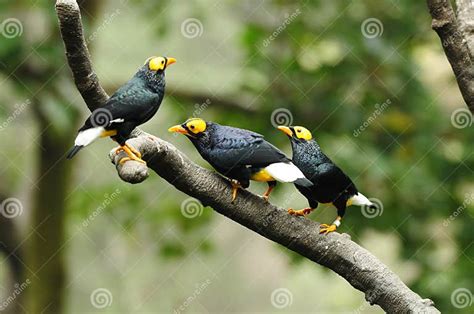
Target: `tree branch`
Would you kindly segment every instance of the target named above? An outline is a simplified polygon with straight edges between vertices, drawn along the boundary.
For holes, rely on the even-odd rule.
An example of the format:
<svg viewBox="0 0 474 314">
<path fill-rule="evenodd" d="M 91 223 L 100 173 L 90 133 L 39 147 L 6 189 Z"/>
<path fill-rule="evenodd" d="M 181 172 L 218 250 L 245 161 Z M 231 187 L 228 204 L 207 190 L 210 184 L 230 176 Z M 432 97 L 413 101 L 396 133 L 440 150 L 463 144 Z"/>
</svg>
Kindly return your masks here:
<svg viewBox="0 0 474 314">
<path fill-rule="evenodd" d="M 235 202 L 230 202 L 231 189 L 228 181 L 219 175 L 196 165 L 169 143 L 139 130 L 135 137 L 127 142 L 140 151 L 148 166 L 180 191 L 198 199 L 205 205 L 265 237 L 290 249 L 315 262 L 331 269 L 347 280 L 351 285 L 365 293 L 368 302 L 381 306 L 386 312 L 408 312 L 439 313 L 430 299 L 423 299 L 411 290 L 390 270 L 373 255 L 352 241 L 349 236 L 335 232 L 326 236 L 318 234 L 319 224 L 311 220 L 288 215 L 285 209 L 276 207 L 247 191 L 240 191 Z M 122 180 L 132 183 L 140 183 L 148 177 L 148 167 L 132 160 L 120 165 L 117 161 L 125 155 L 110 153 L 110 157 L 114 163 Z M 62 25 L 68 24 L 60 19 L 72 16 L 81 18 L 74 0 L 57 0 L 62 9 L 57 11 Z M 95 85 L 86 101 L 90 101 L 89 108 L 103 104 L 106 100 L 100 85 Z M 87 59 L 89 55 L 76 49 L 85 49 L 85 43 L 71 43 L 66 45 L 67 55 L 80 55 Z M 89 60 L 81 59 L 79 63 L 70 62 L 73 73 L 78 73 L 76 67 L 87 63 L 90 74 L 84 73 L 87 78 L 92 72 Z M 66 29 L 82 36 L 76 36 L 74 40 L 83 40 L 82 30 Z M 81 27 L 81 22 L 76 20 L 75 27 Z M 75 10 L 76 12 L 64 12 L 67 10 Z M 63 33 L 63 38 L 67 38 Z"/>
<path fill-rule="evenodd" d="M 206 103 L 219 105 L 217 106 L 227 108 L 230 110 L 236 110 L 240 112 L 247 113 L 253 113 L 257 111 L 255 106 L 250 107 L 241 101 L 237 101 L 233 98 L 243 98 L 241 97 L 237 97 L 216 95 L 212 95 L 209 93 L 203 93 L 170 87 L 169 91 L 169 95 L 176 98 L 180 100 L 187 101 L 198 104 L 206 104 Z"/>
<path fill-rule="evenodd" d="M 468 46 L 470 50 L 471 56 L 474 56 L 474 3 L 470 0 L 456 0 L 457 15 L 457 19 L 461 30 L 467 42 Z"/>
<path fill-rule="evenodd" d="M 251 105 L 253 106 L 246 105 L 246 103 L 242 96 L 224 95 L 216 94 L 214 95 L 209 92 L 205 93 L 177 87 L 167 83 L 166 88 L 167 97 L 176 99 L 179 102 L 190 102 L 196 104 L 195 111 L 201 111 L 208 106 L 217 105 L 221 108 L 238 111 L 244 113 L 256 113 L 259 104 Z M 116 91 L 120 86 L 115 84 L 111 85 L 103 85 L 105 91 Z"/>
<path fill-rule="evenodd" d="M 100 84 L 97 76 L 93 70 L 90 60 L 90 55 L 84 37 L 81 17 L 79 7 L 75 0 L 57 0 L 56 5 L 56 10 L 59 21 L 61 34 L 65 47 L 68 63 L 73 75 L 76 86 L 89 109 L 92 111 L 107 102 L 108 96 Z"/>
<path fill-rule="evenodd" d="M 459 25 L 449 0 L 427 0 L 428 7 L 432 18 L 432 27 L 437 33 L 442 43 L 444 51 L 450 63 L 456 78 L 460 90 L 464 100 L 472 113 L 474 114 L 474 68 L 473 59 L 464 34 Z"/>
</svg>

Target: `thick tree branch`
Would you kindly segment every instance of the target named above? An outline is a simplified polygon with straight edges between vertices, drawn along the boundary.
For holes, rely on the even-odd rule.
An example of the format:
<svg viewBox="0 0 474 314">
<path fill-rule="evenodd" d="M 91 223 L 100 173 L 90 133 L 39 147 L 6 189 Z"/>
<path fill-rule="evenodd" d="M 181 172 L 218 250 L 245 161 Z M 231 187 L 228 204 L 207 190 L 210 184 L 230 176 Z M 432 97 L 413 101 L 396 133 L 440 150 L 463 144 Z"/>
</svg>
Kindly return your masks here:
<svg viewBox="0 0 474 314">
<path fill-rule="evenodd" d="M 459 26 L 453 9 L 449 0 L 427 0 L 428 7 L 432 18 L 432 27 L 437 33 L 442 43 L 444 51 L 450 63 L 454 73 L 463 98 L 472 113 L 474 113 L 474 62 L 465 37 L 463 32 Z"/>
<path fill-rule="evenodd" d="M 457 16 L 458 23 L 463 34 L 467 42 L 468 46 L 470 50 L 471 56 L 474 56 L 474 2 L 471 0 L 456 0 Z"/>
<path fill-rule="evenodd" d="M 240 97 L 236 97 L 216 95 L 212 95 L 209 93 L 201 93 L 193 91 L 178 89 L 171 87 L 169 90 L 169 95 L 178 99 L 179 100 L 188 101 L 197 104 L 214 104 L 220 107 L 226 108 L 230 110 L 236 110 L 240 112 L 247 113 L 251 113 L 256 112 L 256 106 L 249 106 L 241 101 L 237 101 L 233 98 L 242 98 Z"/>
<path fill-rule="evenodd" d="M 221 108 L 232 110 L 243 113 L 252 113 L 257 112 L 258 104 L 250 106 L 243 100 L 241 96 L 223 95 L 213 95 L 209 92 L 207 93 L 199 92 L 181 88 L 179 88 L 167 83 L 166 88 L 166 94 L 168 98 L 173 98 L 180 102 L 192 102 L 195 106 L 194 110 L 197 114 L 209 106 L 218 106 Z M 103 86 L 106 91 L 114 91 L 116 90 L 121 86 L 115 85 L 105 85 Z"/>
<path fill-rule="evenodd" d="M 276 242 L 302 255 L 315 262 L 331 269 L 346 279 L 351 285 L 365 293 L 368 302 L 379 305 L 388 312 L 438 313 L 430 300 L 423 300 L 403 283 L 401 279 L 369 252 L 352 241 L 347 234 L 332 233 L 327 236 L 319 235 L 319 224 L 311 220 L 288 215 L 286 210 L 276 207 L 247 191 L 240 191 L 234 204 L 230 202 L 231 188 L 229 182 L 218 174 L 200 167 L 191 161 L 171 144 L 151 135 L 143 134 L 136 138 L 130 139 L 128 143 L 139 150 L 150 168 L 167 181 L 181 191 L 200 200 L 203 204 L 267 238 Z M 143 181 L 147 175 L 147 167 L 137 162 L 127 162 L 121 165 L 117 161 L 126 156 L 123 152 L 118 155 L 111 151 L 110 156 L 123 180 L 134 183 Z"/>
<path fill-rule="evenodd" d="M 93 70 L 90 60 L 90 55 L 84 37 L 81 17 L 79 7 L 75 0 L 57 0 L 56 5 L 56 9 L 59 20 L 61 35 L 64 42 L 67 57 L 69 65 L 72 71 L 75 83 L 88 108 L 92 111 L 105 103 L 108 98 L 108 96 L 100 84 L 97 76 Z"/>
<path fill-rule="evenodd" d="M 316 222 L 299 217 L 290 216 L 284 209 L 276 207 L 247 191 L 240 191 L 235 203 L 230 202 L 231 191 L 229 182 L 219 175 L 196 165 L 169 143 L 148 134 L 138 131 L 135 138 L 130 139 L 128 143 L 138 149 L 142 154 L 149 167 L 179 190 L 198 199 L 204 204 L 210 206 L 218 212 L 271 240 L 284 246 L 319 264 L 326 266 L 345 278 L 351 285 L 365 293 L 368 302 L 381 306 L 385 311 L 395 313 L 405 312 L 439 313 L 431 300 L 423 299 L 411 290 L 390 270 L 373 255 L 352 241 L 348 235 L 333 233 L 326 236 L 318 234 L 319 226 Z M 111 153 L 110 157 L 115 164 L 121 179 L 131 183 L 141 183 L 148 175 L 148 167 L 132 160 L 120 165 L 117 161 L 124 156 Z M 74 74 L 78 71 L 75 67 L 84 69 L 83 64 L 87 64 L 90 73 L 83 73 L 83 77 L 89 77 L 92 72 L 87 54 L 76 49 L 85 49 L 83 42 L 66 44 L 67 55 L 82 55 L 82 59 L 69 63 Z M 65 24 L 81 28 L 80 18 L 72 25 L 60 20 L 73 16 L 79 18 L 78 8 L 74 0 L 58 0 L 58 14 L 63 30 Z M 103 104 L 106 100 L 103 92 L 95 78 L 96 85 L 85 100 L 90 108 Z M 79 34 L 74 40 L 83 41 L 82 30 L 72 30 L 66 27 L 67 31 Z M 64 12 L 69 9 L 76 12 Z M 63 34 L 63 38 L 71 39 Z"/>
</svg>

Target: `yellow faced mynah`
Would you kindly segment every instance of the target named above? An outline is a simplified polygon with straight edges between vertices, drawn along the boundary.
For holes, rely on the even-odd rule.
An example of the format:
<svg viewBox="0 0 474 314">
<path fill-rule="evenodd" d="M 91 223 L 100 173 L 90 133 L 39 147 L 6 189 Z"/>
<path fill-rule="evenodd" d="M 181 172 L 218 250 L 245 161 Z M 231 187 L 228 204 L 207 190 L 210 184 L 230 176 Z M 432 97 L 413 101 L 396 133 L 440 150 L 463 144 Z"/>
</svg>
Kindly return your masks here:
<svg viewBox="0 0 474 314">
<path fill-rule="evenodd" d="M 298 126 L 279 126 L 278 129 L 284 132 L 290 139 L 293 152 L 293 162 L 305 175 L 314 185 L 310 187 L 305 187 L 295 186 L 308 200 L 310 207 L 300 210 L 289 209 L 288 212 L 293 215 L 305 215 L 316 209 L 319 203 L 332 203 L 337 209 L 338 216 L 332 225 L 322 224 L 320 233 L 328 233 L 333 231 L 340 226 L 342 218 L 345 213 L 346 207 L 352 205 L 367 206 L 375 208 L 374 204 L 358 191 L 356 187 L 349 177 L 324 154 L 317 142 L 313 139 L 310 131 L 304 127 Z"/>
<path fill-rule="evenodd" d="M 133 129 L 151 119 L 160 107 L 165 91 L 165 69 L 170 65 L 176 62 L 176 59 L 168 57 L 152 57 L 147 59 L 145 63 L 132 78 L 112 95 L 105 105 L 93 111 L 84 124 L 79 130 L 75 141 L 75 145 L 68 153 L 67 158 L 71 159 L 79 150 L 88 145 L 98 138 L 110 136 L 114 140 L 119 143 L 120 147 L 117 151 L 123 150 L 127 153 L 128 157 L 121 159 L 120 163 L 130 160 L 135 160 L 144 163 L 139 152 L 132 147 L 126 144 L 127 139 Z"/>
<path fill-rule="evenodd" d="M 232 201 L 234 201 L 239 187 L 248 188 L 250 180 L 268 182 L 268 190 L 263 194 L 263 198 L 267 200 L 277 181 L 284 182 L 291 182 L 308 188 L 312 184 L 296 166 L 277 148 L 265 140 L 262 135 L 243 129 L 222 125 L 212 122 L 207 122 L 199 118 L 191 118 L 182 124 L 171 127 L 168 131 L 185 134 L 192 142 L 202 157 L 212 165 L 218 172 L 231 179 L 233 189 L 232 194 Z"/>
</svg>

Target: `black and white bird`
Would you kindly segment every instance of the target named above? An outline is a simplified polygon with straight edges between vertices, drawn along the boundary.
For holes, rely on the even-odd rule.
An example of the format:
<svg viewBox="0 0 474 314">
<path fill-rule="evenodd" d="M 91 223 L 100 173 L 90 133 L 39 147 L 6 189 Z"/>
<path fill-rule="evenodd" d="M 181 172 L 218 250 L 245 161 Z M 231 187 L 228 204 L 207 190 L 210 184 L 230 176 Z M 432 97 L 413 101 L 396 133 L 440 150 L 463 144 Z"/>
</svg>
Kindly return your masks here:
<svg viewBox="0 0 474 314">
<path fill-rule="evenodd" d="M 302 126 L 279 126 L 278 129 L 285 133 L 290 139 L 293 152 L 293 162 L 313 184 L 311 187 L 306 187 L 296 186 L 299 191 L 307 198 L 310 207 L 299 210 L 288 209 L 288 212 L 293 215 L 303 216 L 311 212 L 316 209 L 319 203 L 332 203 L 337 209 L 338 218 L 330 225 L 322 223 L 320 233 L 328 233 L 334 231 L 339 227 L 347 207 L 352 205 L 367 206 L 372 209 L 377 206 L 356 189 L 355 185 L 350 178 L 323 153 L 318 143 L 314 140 L 310 131 Z"/>
<path fill-rule="evenodd" d="M 164 97 L 165 89 L 165 71 L 168 66 L 176 62 L 176 59 L 169 57 L 152 57 L 147 59 L 145 63 L 131 79 L 111 96 L 105 105 L 93 111 L 84 124 L 79 130 L 73 147 L 68 153 L 67 158 L 70 159 L 81 149 L 101 137 L 110 137 L 121 145 L 117 152 L 123 150 L 128 156 L 120 160 L 120 164 L 130 159 L 140 162 L 145 163 L 141 158 L 141 154 L 131 146 L 125 142 L 134 128 L 146 122 L 152 118 L 158 110 Z"/>
<path fill-rule="evenodd" d="M 243 129 L 222 125 L 212 122 L 207 122 L 199 118 L 191 118 L 183 123 L 169 128 L 169 131 L 184 134 L 189 138 L 203 158 L 207 161 L 221 174 L 231 179 L 232 188 L 232 202 L 236 198 L 238 187 L 247 188 L 252 180 L 268 183 L 268 188 L 263 195 L 264 199 L 268 200 L 270 193 L 278 182 L 285 182 L 308 187 L 313 185 L 296 166 L 277 148 L 265 140 L 263 136 L 257 133 Z"/>
</svg>

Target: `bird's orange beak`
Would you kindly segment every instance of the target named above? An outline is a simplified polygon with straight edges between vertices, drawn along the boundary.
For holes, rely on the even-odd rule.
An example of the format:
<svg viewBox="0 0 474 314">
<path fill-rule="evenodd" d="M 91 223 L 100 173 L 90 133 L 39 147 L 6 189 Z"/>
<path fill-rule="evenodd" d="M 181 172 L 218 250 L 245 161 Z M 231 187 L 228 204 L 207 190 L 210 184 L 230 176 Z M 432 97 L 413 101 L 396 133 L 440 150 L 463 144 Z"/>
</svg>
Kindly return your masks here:
<svg viewBox="0 0 474 314">
<path fill-rule="evenodd" d="M 278 129 L 287 135 L 291 137 L 293 136 L 293 133 L 289 127 L 285 126 L 278 126 Z"/>
<path fill-rule="evenodd" d="M 178 133 L 182 134 L 189 135 L 189 132 L 181 125 L 176 125 L 169 128 L 168 131 L 174 133 Z"/>
<path fill-rule="evenodd" d="M 166 66 L 168 66 L 172 64 L 176 63 L 177 60 L 176 59 L 172 57 L 168 57 L 167 59 L 167 63 Z"/>
</svg>

